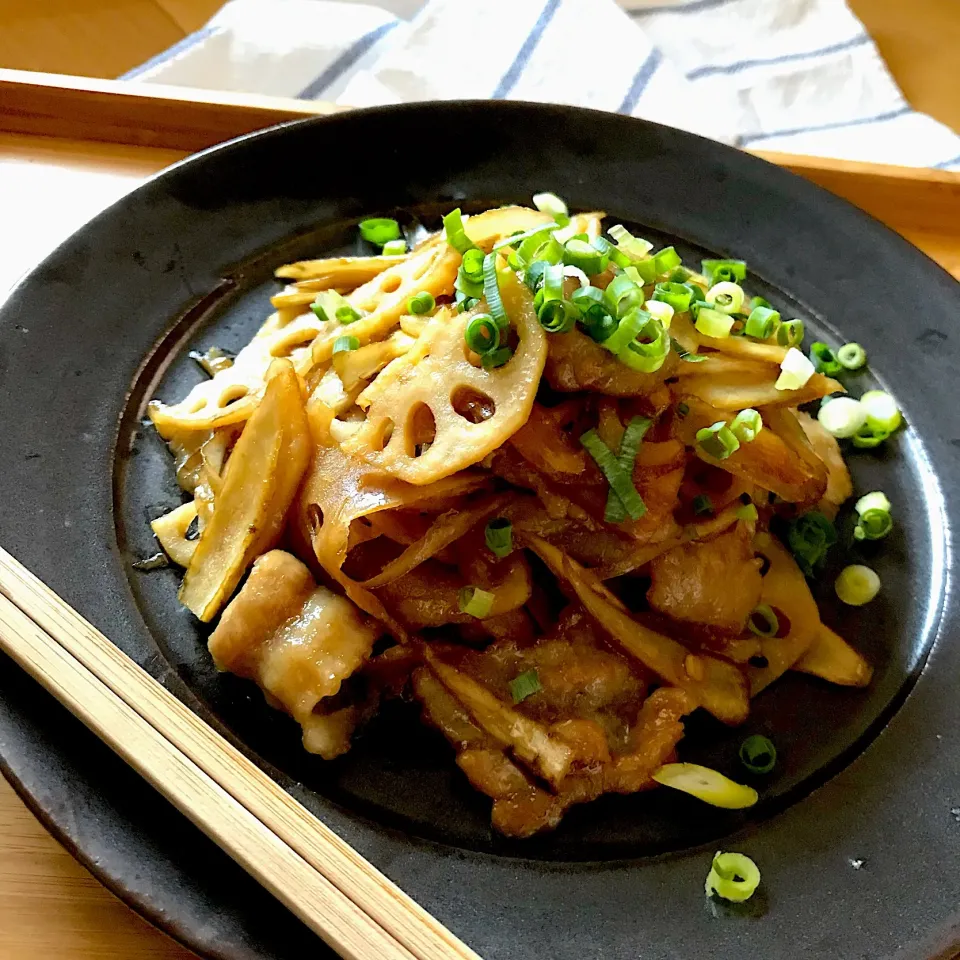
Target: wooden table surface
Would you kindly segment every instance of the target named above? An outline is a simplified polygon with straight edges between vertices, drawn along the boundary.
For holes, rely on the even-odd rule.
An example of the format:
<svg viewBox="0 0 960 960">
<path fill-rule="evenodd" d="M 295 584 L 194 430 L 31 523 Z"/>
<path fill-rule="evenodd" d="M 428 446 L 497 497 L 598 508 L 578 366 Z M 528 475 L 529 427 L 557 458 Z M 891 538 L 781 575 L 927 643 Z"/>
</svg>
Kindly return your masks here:
<svg viewBox="0 0 960 960">
<path fill-rule="evenodd" d="M 0 777 L 0 960 L 188 960 L 194 955 L 165 937 L 107 892 L 44 831 L 8 785 Z M 182 157 L 177 151 L 15 135 L 0 134 L 0 214 L 5 229 L 0 232 L 0 293 L 82 223 L 156 171 Z M 116 4 L 89 0 L 0 0 L 0 65 L 67 71 L 69 55 L 85 58 L 72 67 L 76 72 L 108 77 L 151 54 L 135 45 L 195 29 L 217 0 L 117 0 L 136 10 L 139 26 L 123 44 L 117 41 Z M 907 15 L 900 0 L 851 0 L 851 4 L 871 30 L 912 103 L 960 129 L 960 98 L 944 81 L 955 74 L 954 57 L 960 41 L 960 19 L 953 0 L 914 0 Z M 954 223 L 944 222 L 913 232 L 906 223 L 892 223 L 960 278 L 960 248 Z M 63 44 L 63 32 L 49 22 L 57 12 L 93 11 L 102 14 L 108 7 L 111 13 L 102 17 L 102 29 L 77 21 L 90 36 L 81 44 Z M 107 73 L 98 72 L 89 45 L 103 44 L 106 36 L 116 57 L 131 59 Z M 168 20 L 158 19 L 152 7 L 163 8 Z M 53 62 L 37 60 L 47 54 Z"/>
</svg>

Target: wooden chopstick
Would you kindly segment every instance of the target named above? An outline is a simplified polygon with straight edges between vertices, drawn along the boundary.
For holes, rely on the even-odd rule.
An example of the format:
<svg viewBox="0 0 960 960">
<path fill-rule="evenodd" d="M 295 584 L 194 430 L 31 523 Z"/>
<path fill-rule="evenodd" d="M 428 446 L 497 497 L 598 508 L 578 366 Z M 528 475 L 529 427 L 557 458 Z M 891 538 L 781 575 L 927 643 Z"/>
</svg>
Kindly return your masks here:
<svg viewBox="0 0 960 960">
<path fill-rule="evenodd" d="M 0 595 L 0 644 L 16 661 L 205 832 L 344 957 L 360 960 L 383 956 L 399 960 L 410 960 L 412 955 L 387 934 L 360 909 L 204 773 L 10 601 Z"/>
<path fill-rule="evenodd" d="M 157 735 L 158 750 L 165 742 L 167 752 L 181 754 L 208 786 L 218 788 L 326 881 L 393 940 L 395 953 L 384 952 L 380 945 L 365 947 L 366 952 L 350 953 L 356 942 L 334 945 L 346 956 L 359 959 L 414 956 L 418 960 L 480 960 L 469 948 L 170 693 L 10 555 L 0 547 L 0 594 L 10 602 L 2 605 L 0 644 L 105 740 L 104 733 L 83 714 L 84 702 L 75 698 L 69 702 L 60 694 L 72 671 L 83 669 L 103 686 L 105 694 L 119 700 Z M 245 863 L 230 844 L 231 835 L 212 824 L 210 830 L 197 820 L 201 827 L 317 931 L 330 937 L 329 916 L 307 918 L 258 871 L 258 865 Z M 56 645 L 71 658 L 55 673 L 41 678 L 23 661 L 46 634 L 46 645 Z M 145 775 L 189 816 L 199 816 L 194 795 L 174 797 L 178 784 Z M 150 758 L 106 740 L 138 769 Z M 287 885 L 282 873 L 272 883 Z"/>
</svg>

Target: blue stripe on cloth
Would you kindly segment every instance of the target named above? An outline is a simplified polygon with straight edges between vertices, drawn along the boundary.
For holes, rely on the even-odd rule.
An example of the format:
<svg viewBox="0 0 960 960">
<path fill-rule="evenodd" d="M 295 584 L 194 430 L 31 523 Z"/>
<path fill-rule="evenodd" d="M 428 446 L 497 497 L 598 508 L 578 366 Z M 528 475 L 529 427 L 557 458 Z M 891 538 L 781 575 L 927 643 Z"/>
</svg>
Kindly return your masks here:
<svg viewBox="0 0 960 960">
<path fill-rule="evenodd" d="M 153 68 L 171 60 L 185 51 L 190 49 L 219 31 L 218 27 L 207 26 L 186 36 L 175 44 L 141 64 L 133 68 L 120 76 L 118 80 L 127 80 L 135 78 Z"/>
<path fill-rule="evenodd" d="M 748 59 L 724 65 L 708 65 L 693 70 L 686 75 L 688 80 L 695 80 L 710 75 L 736 73 L 749 68 L 814 59 L 868 44 L 872 42 L 870 37 L 864 33 L 859 36 L 812 51 L 792 53 L 769 58 Z"/>
<path fill-rule="evenodd" d="M 906 105 L 898 109 L 874 116 L 805 127 L 763 133 L 744 135 L 737 138 L 737 145 L 742 147 L 757 141 L 782 137 L 787 137 L 810 133 L 884 122 L 895 119 L 913 112 L 912 108 Z"/>
<path fill-rule="evenodd" d="M 668 13 L 685 13 L 725 6 L 738 0 L 690 0 L 690 2 L 678 4 L 661 5 L 629 10 L 630 17 L 640 17 L 651 14 Z"/>
<path fill-rule="evenodd" d="M 630 115 L 636 107 L 644 91 L 663 60 L 663 56 L 659 48 L 653 48 L 645 60 L 641 64 L 632 81 L 630 87 L 618 109 L 618 113 Z"/>
<path fill-rule="evenodd" d="M 298 99 L 313 99 L 321 94 L 348 70 L 379 40 L 399 25 L 400 20 L 394 20 L 383 24 L 367 33 L 344 51 L 315 79 L 296 95 Z"/>
<path fill-rule="evenodd" d="M 935 169 L 944 169 L 956 165 L 960 165 L 960 155 L 959 155 L 950 159 L 934 164 L 932 168 Z"/>
<path fill-rule="evenodd" d="M 540 41 L 546 29 L 559 8 L 562 0 L 547 0 L 536 22 L 525 40 L 512 64 L 504 74 L 491 96 L 492 99 L 504 99 L 516 85 L 533 52 Z"/>
</svg>

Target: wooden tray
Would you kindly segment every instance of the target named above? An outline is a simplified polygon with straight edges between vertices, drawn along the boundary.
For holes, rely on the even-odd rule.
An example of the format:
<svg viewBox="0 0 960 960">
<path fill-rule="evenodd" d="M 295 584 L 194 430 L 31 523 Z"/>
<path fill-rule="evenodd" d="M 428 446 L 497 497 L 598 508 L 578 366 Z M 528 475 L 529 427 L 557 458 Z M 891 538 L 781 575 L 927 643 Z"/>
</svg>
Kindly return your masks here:
<svg viewBox="0 0 960 960">
<path fill-rule="evenodd" d="M 329 103 L 199 90 L 155 84 L 142 84 L 0 69 L 0 133 L 24 134 L 56 139 L 54 143 L 33 143 L 33 150 L 78 151 L 76 143 L 64 144 L 63 140 L 118 144 L 130 149 L 112 157 L 128 159 L 137 156 L 146 161 L 152 150 L 174 151 L 183 155 L 276 123 L 335 112 L 343 108 Z M 753 150 L 755 154 L 789 169 L 854 203 L 896 230 L 960 279 L 960 173 L 874 164 Z M 177 158 L 172 152 L 158 157 L 157 169 Z M 108 162 L 111 155 L 100 152 L 101 160 Z"/>
<path fill-rule="evenodd" d="M 6 230 L 0 232 L 0 292 L 85 220 L 147 177 L 193 151 L 281 122 L 329 113 L 341 108 L 328 104 L 16 71 L 0 70 L 0 205 Z M 95 882 L 43 832 L 9 788 L 0 781 L 0 958 L 18 960 L 63 956 L 74 960 L 120 958 L 127 960 L 183 960 L 191 955 L 147 926 Z M 892 227 L 960 279 L 960 174 L 760 152 L 759 156 L 779 164 L 847 199 Z"/>
</svg>

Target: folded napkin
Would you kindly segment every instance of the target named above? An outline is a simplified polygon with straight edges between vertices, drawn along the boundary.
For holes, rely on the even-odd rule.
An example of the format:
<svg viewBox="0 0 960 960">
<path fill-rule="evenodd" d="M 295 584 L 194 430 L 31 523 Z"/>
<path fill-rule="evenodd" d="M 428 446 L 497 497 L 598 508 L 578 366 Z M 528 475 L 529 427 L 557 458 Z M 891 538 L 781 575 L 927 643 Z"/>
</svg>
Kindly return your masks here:
<svg viewBox="0 0 960 960">
<path fill-rule="evenodd" d="M 493 98 L 571 104 L 619 112 L 677 126 L 737 146 L 960 171 L 960 136 L 908 105 L 863 26 L 842 0 L 674 0 L 485 0 L 479 3 L 449 0 L 382 0 L 377 6 L 343 0 L 232 0 L 201 30 L 124 76 L 131 80 L 332 101 L 354 107 L 435 99 Z"/>
</svg>

